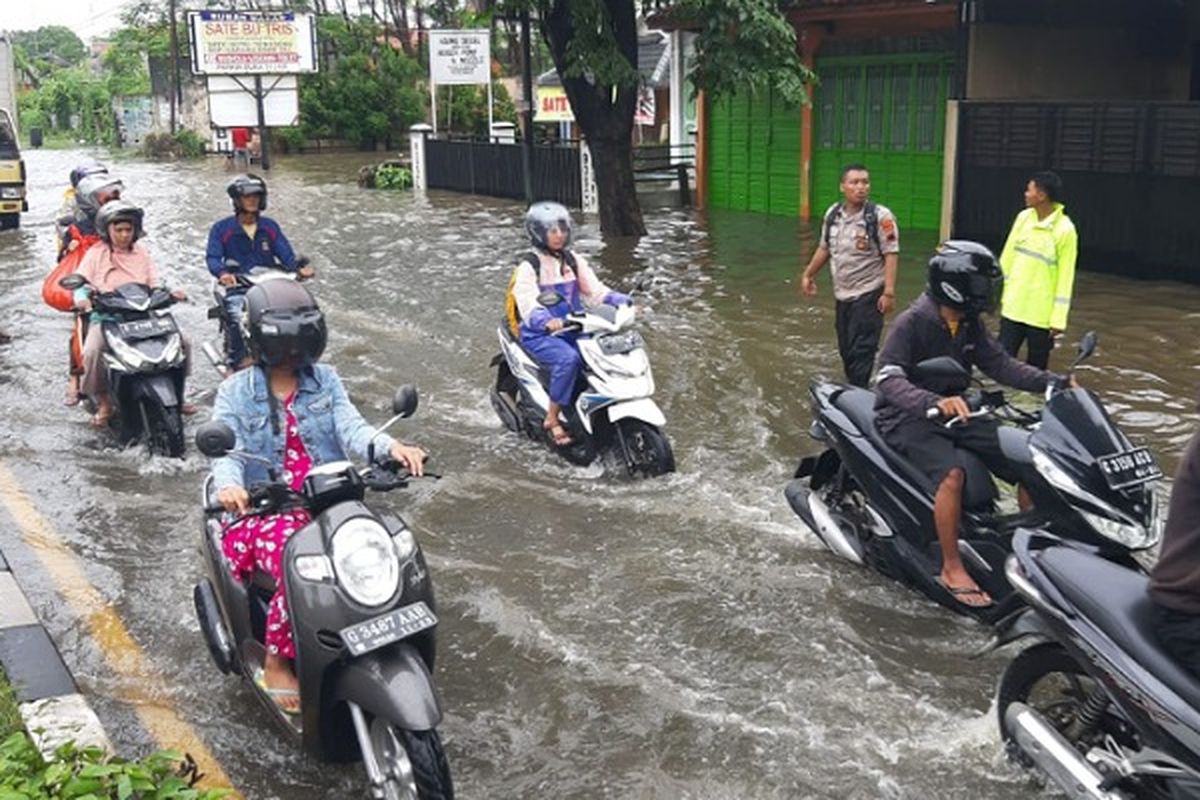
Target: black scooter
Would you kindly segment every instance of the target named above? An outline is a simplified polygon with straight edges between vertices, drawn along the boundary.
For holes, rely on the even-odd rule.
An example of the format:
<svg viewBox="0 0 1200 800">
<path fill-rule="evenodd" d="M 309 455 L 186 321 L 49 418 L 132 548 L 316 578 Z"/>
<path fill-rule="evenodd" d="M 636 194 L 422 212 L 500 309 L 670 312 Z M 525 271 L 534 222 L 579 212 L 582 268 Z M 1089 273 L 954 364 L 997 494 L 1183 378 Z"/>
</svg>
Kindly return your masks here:
<svg viewBox="0 0 1200 800">
<path fill-rule="evenodd" d="M 1131 551 L 1150 548 L 1160 539 L 1162 518 L 1153 483 L 1163 474 L 1149 449 L 1134 446 L 1108 416 L 1096 395 L 1066 383 L 1048 388 L 1045 407 L 1036 415 L 1010 405 L 1000 390 L 966 392 L 971 378 L 957 361 L 946 356 L 917 364 L 913 376 L 924 385 L 958 386 L 951 393 L 966 393 L 974 417 L 991 417 L 1013 423 L 999 427 L 1000 444 L 1034 502 L 1029 513 L 998 514 L 995 481 L 981 461 L 969 452 L 961 452 L 966 481 L 959 545 L 967 571 L 995 602 L 984 609 L 959 603 L 938 580 L 942 563 L 932 515 L 935 485 L 884 441 L 875 424 L 875 393 L 827 381 L 812 385 L 815 415 L 810 435 L 827 448 L 817 456 L 804 458 L 785 492 L 791 507 L 834 553 L 911 586 L 951 610 L 991 623 L 1012 613 L 1022 602 L 1004 579 L 1003 566 L 1016 527 L 1037 527 L 1099 547 L 1109 557 L 1134 567 Z M 1084 337 L 1071 371 L 1094 352 L 1098 338 L 1091 332 Z"/>
<path fill-rule="evenodd" d="M 201 546 L 208 574 L 194 588 L 195 608 L 208 648 L 218 668 L 225 674 L 241 673 L 280 725 L 318 759 L 333 761 L 362 760 L 370 782 L 370 796 L 379 800 L 450 800 L 454 796 L 448 762 L 436 728 L 443 718 L 442 705 L 432 679 L 435 655 L 436 606 L 428 566 L 412 532 L 398 515 L 364 504 L 366 489 L 383 492 L 406 486 L 411 478 L 395 461 L 376 465 L 372 446 L 368 467 L 361 470 L 344 461 L 313 467 L 299 493 L 292 492 L 269 464 L 271 481 L 250 487 L 252 514 L 268 514 L 289 508 L 306 507 L 313 520 L 289 539 L 284 552 L 285 585 L 296 650 L 295 667 L 300 686 L 300 715 L 287 715 L 252 679 L 264 662 L 266 608 L 276 588 L 269 576 L 257 572 L 246 585 L 232 577 L 222 553 L 223 515 L 210 475 L 203 489 L 205 524 Z M 267 461 L 235 450 L 234 432 L 222 422 L 209 422 L 197 431 L 197 446 L 208 457 L 231 455 L 250 461 Z M 418 395 L 413 387 L 401 387 L 393 400 L 394 417 L 380 431 L 416 411 Z"/>
<path fill-rule="evenodd" d="M 1152 632 L 1153 613 L 1145 574 L 1114 563 L 1090 548 L 1039 532 L 1022 530 L 1013 537 L 1013 554 L 1006 567 L 1009 580 L 1029 606 L 1000 625 L 992 648 L 1020 639 L 1033 639 L 1008 665 L 997 689 L 1000 731 L 1011 756 L 1026 766 L 1036 766 L 1072 799 L 1103 800 L 1200 798 L 1200 681 L 1164 651 Z"/>
<path fill-rule="evenodd" d="M 90 298 L 95 310 L 111 318 L 100 323 L 107 347 L 103 361 L 114 412 L 111 420 L 123 445 L 141 439 L 152 454 L 182 458 L 185 448 L 182 415 L 186 369 L 182 335 L 174 318 L 167 309 L 176 302 L 167 289 L 128 282 L 109 293 L 91 292 Z M 72 291 L 90 285 L 77 273 L 61 278 L 60 285 Z"/>
</svg>

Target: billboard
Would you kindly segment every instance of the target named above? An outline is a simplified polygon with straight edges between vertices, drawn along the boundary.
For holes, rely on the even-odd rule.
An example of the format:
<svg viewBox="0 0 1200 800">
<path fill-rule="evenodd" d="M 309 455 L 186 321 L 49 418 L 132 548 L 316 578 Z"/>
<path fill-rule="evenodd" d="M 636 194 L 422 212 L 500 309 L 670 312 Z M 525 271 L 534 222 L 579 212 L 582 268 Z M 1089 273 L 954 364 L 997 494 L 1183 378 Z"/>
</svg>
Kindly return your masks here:
<svg viewBox="0 0 1200 800">
<path fill-rule="evenodd" d="M 192 68 L 194 74 L 215 75 L 292 74 L 317 71 L 315 18 L 312 14 L 281 12 L 188 11 L 188 21 Z"/>
<path fill-rule="evenodd" d="M 253 89 L 253 79 L 241 79 L 230 76 L 208 76 L 207 81 L 209 108 L 212 125 L 220 128 L 258 126 L 257 105 Z M 295 75 L 262 78 L 264 121 L 267 127 L 289 127 L 299 124 L 298 80 Z"/>
<path fill-rule="evenodd" d="M 491 79 L 490 64 L 490 31 L 485 30 L 435 30 L 429 32 L 431 78 L 433 83 L 441 85 L 489 84 Z"/>
</svg>

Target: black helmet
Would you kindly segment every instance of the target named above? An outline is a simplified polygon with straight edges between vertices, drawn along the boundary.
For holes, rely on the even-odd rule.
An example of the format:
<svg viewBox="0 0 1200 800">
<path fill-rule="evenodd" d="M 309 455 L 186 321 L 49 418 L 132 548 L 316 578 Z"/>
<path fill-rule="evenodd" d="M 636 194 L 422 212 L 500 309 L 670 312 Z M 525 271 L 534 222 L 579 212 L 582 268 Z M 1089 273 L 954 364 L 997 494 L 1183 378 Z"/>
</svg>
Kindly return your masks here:
<svg viewBox="0 0 1200 800">
<path fill-rule="evenodd" d="M 234 177 L 227 185 L 227 193 L 231 198 L 235 213 L 240 212 L 240 198 L 253 194 L 261 194 L 261 201 L 259 207 L 259 212 L 267 209 L 268 194 L 267 185 L 261 177 L 253 174 L 243 174 Z"/>
<path fill-rule="evenodd" d="M 118 195 L 125 189 L 121 179 L 103 172 L 82 177 L 76 189 L 76 205 L 90 217 L 94 217 L 101 208 L 100 195 L 116 193 Z"/>
<path fill-rule="evenodd" d="M 69 179 L 72 187 L 77 188 L 81 180 L 87 176 L 101 174 L 107 174 L 108 170 L 105 165 L 93 159 L 87 159 L 76 166 L 69 174 Z"/>
<path fill-rule="evenodd" d="M 327 330 L 323 314 L 307 289 L 295 281 L 284 279 L 267 280 L 246 292 L 242 326 L 252 357 L 263 367 L 284 366 L 299 369 L 313 365 L 324 351 L 327 339 Z"/>
<path fill-rule="evenodd" d="M 569 247 L 572 241 L 572 224 L 570 214 L 567 208 L 556 202 L 541 201 L 533 204 L 527 212 L 525 222 L 526 231 L 534 247 L 547 252 L 551 252 L 547 238 L 549 231 L 556 227 L 562 230 L 566 235 L 563 248 Z"/>
<path fill-rule="evenodd" d="M 106 243 L 111 244 L 109 228 L 112 224 L 123 221 L 132 223 L 134 231 L 132 240 L 136 242 L 143 234 L 143 224 L 144 214 L 143 209 L 125 200 L 117 199 L 105 203 L 96 214 L 95 222 L 96 232 Z"/>
<path fill-rule="evenodd" d="M 980 243 L 964 240 L 950 240 L 941 244 L 929 262 L 929 292 L 938 303 L 972 315 L 993 312 L 999 303 L 1004 281 L 1003 274 L 992 251 Z"/>
</svg>

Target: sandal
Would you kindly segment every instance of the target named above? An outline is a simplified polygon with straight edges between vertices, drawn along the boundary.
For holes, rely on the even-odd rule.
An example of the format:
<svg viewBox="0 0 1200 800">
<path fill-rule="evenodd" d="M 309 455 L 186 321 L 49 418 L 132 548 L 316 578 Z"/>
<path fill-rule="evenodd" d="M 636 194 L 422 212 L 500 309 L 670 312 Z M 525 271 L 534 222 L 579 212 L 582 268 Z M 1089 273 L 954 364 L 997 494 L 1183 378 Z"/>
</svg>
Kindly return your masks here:
<svg viewBox="0 0 1200 800">
<path fill-rule="evenodd" d="M 64 397 L 63 404 L 67 407 L 74 407 L 79 405 L 82 400 L 82 396 L 79 392 L 68 390 Z"/>
<path fill-rule="evenodd" d="M 255 670 L 253 681 L 257 687 L 270 697 L 279 710 L 283 713 L 292 716 L 299 715 L 301 710 L 299 703 L 300 694 L 297 689 L 281 688 L 272 688 L 267 685 L 265 679 L 265 670 L 260 667 Z M 281 700 L 294 698 L 297 702 L 295 707 L 286 706 Z"/>
<path fill-rule="evenodd" d="M 195 404 L 184 400 L 180 407 L 181 414 L 188 416 L 195 415 L 199 409 Z"/>
<path fill-rule="evenodd" d="M 963 587 L 953 587 L 946 584 L 939 575 L 935 580 L 943 588 L 960 604 L 975 609 L 985 609 L 993 606 L 994 602 L 987 592 L 979 588 Z M 980 598 L 983 602 L 971 602 L 966 599 L 971 597 Z"/>
<path fill-rule="evenodd" d="M 93 415 L 91 419 L 91 423 L 92 427 L 102 430 L 108 427 L 112 417 L 112 413 L 111 411 L 105 414 L 98 412 Z"/>
<path fill-rule="evenodd" d="M 556 423 L 550 426 L 544 426 L 544 428 L 550 435 L 553 441 L 554 446 L 563 447 L 572 444 L 573 440 L 561 423 Z"/>
</svg>

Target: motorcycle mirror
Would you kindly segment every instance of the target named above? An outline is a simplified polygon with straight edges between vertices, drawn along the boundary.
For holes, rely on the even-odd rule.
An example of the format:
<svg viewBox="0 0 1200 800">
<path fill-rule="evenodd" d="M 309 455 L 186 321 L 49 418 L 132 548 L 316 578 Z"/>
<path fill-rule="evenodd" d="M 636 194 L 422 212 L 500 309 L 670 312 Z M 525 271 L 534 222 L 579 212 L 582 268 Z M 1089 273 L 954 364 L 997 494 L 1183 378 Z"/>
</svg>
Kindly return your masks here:
<svg viewBox="0 0 1200 800">
<path fill-rule="evenodd" d="M 86 281 L 83 277 L 77 273 L 71 273 L 61 278 L 58 282 L 61 287 L 70 291 L 74 291 L 85 285 Z"/>
<path fill-rule="evenodd" d="M 402 418 L 407 418 L 412 416 L 417 409 L 419 399 L 418 392 L 415 386 L 407 384 L 398 388 L 393 397 L 392 404 L 392 411 L 395 416 Z"/>
<path fill-rule="evenodd" d="M 548 290 L 538 295 L 537 302 L 544 307 L 550 308 L 559 304 L 565 302 L 565 298 L 559 292 Z"/>
<path fill-rule="evenodd" d="M 1072 369 L 1080 363 L 1093 355 L 1098 344 L 1098 334 L 1093 330 L 1086 333 L 1082 338 L 1079 344 L 1076 358 L 1072 366 Z"/>
<path fill-rule="evenodd" d="M 236 448 L 236 437 L 232 428 L 222 421 L 211 421 L 201 425 L 196 432 L 195 439 L 198 450 L 206 456 L 212 458 L 224 456 Z"/>
</svg>

